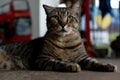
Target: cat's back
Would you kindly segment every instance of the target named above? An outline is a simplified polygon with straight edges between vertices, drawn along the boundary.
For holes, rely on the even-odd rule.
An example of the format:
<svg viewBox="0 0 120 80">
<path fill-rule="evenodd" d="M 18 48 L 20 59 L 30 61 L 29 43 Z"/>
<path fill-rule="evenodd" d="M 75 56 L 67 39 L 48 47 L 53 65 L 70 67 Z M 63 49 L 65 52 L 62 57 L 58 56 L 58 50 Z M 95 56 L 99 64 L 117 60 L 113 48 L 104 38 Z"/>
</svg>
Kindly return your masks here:
<svg viewBox="0 0 120 80">
<path fill-rule="evenodd" d="M 4 50 L 8 55 L 12 55 L 17 56 L 27 53 L 27 51 L 31 52 L 32 54 L 35 50 L 36 51 L 40 50 L 43 44 L 43 38 L 36 38 L 38 39 L 29 40 L 31 41 L 19 42 L 13 43 L 0 46 L 0 49 Z"/>
</svg>

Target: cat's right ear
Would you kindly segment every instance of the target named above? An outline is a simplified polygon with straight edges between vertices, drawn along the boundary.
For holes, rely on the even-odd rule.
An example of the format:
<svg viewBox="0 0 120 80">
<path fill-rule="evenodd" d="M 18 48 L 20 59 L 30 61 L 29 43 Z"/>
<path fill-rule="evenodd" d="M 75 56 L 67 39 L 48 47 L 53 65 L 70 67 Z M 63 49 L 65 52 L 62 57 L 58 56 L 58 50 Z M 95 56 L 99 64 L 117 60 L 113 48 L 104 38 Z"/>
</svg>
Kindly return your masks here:
<svg viewBox="0 0 120 80">
<path fill-rule="evenodd" d="M 54 7 L 49 6 L 47 5 L 43 5 L 43 7 L 45 10 L 46 14 L 49 14 L 52 10 L 53 12 Z"/>
</svg>

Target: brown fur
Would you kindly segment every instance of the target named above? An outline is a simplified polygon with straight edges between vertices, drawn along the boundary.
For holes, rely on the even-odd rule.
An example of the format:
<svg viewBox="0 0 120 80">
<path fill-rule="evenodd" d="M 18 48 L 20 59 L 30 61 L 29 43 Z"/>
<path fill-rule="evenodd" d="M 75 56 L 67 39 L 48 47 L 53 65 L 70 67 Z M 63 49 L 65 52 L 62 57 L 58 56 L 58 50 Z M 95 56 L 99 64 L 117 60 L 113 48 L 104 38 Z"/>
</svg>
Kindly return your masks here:
<svg viewBox="0 0 120 80">
<path fill-rule="evenodd" d="M 15 66 L 13 62 L 11 60 L 6 54 L 5 56 L 6 52 L 0 49 L 0 69 L 3 70 L 9 70 L 14 68 Z"/>
<path fill-rule="evenodd" d="M 73 72 L 77 72 L 81 70 L 82 69 L 83 70 L 102 71 L 113 72 L 117 69 L 116 68 L 114 65 L 108 64 L 102 64 L 93 59 L 88 56 L 84 47 L 82 40 L 80 36 L 79 29 L 79 19 L 78 15 L 79 15 L 78 11 L 75 10 L 80 8 L 74 6 L 71 8 L 61 8 L 44 5 L 45 6 L 43 6 L 47 15 L 47 28 L 48 30 L 44 37 L 42 38 L 35 39 L 27 42 L 17 43 L 7 45 L 3 46 L 0 47 L 5 52 L 0 54 L 0 61 L 1 61 L 0 68 L 3 69 L 7 68 L 9 65 L 7 64 L 10 64 L 10 70 L 20 69 L 39 70 L 56 71 Z M 1 64 L 5 63 L 6 64 L 2 65 Z M 8 63 L 5 62 L 7 61 Z"/>
</svg>

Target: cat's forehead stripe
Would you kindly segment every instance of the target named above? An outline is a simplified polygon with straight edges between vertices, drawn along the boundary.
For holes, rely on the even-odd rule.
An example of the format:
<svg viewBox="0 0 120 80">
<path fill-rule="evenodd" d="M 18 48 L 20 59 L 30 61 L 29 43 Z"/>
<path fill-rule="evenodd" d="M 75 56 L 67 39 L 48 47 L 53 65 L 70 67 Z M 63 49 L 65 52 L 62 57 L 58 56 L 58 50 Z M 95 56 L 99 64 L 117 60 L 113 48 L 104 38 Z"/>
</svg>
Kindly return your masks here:
<svg viewBox="0 0 120 80">
<path fill-rule="evenodd" d="M 58 11 L 57 10 L 58 14 L 64 15 L 67 11 L 67 8 L 59 8 L 57 9 Z"/>
<path fill-rule="evenodd" d="M 67 8 L 58 8 L 58 11 L 65 12 L 67 11 Z"/>
</svg>

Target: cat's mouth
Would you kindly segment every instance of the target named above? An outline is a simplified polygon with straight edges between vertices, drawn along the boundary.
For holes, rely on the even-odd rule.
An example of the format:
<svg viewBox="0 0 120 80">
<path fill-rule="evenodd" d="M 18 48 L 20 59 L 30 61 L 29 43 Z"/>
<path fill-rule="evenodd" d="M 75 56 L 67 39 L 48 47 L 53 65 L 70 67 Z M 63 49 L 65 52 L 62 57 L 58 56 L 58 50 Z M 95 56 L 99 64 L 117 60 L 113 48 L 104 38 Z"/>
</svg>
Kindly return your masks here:
<svg viewBox="0 0 120 80">
<path fill-rule="evenodd" d="M 58 34 L 62 35 L 63 36 L 70 34 L 72 31 L 73 30 L 68 30 L 62 29 L 60 30 L 59 30 Z"/>
</svg>

